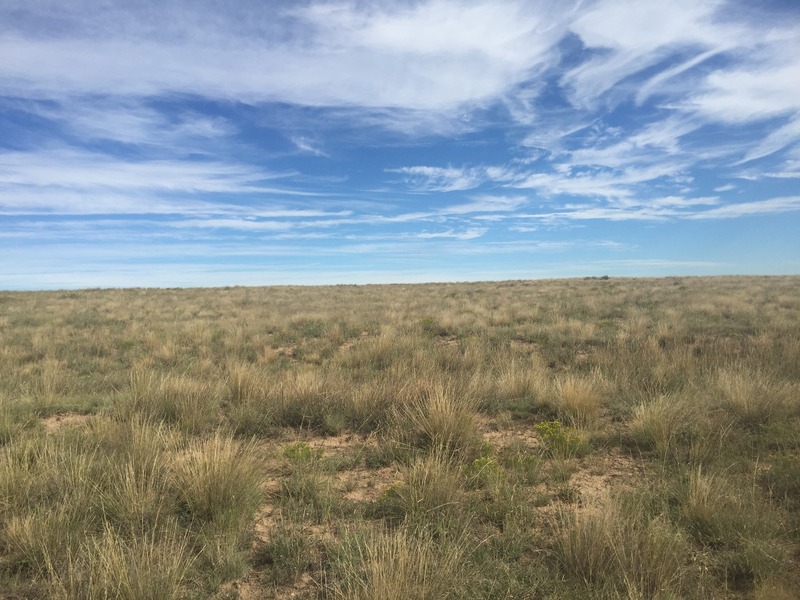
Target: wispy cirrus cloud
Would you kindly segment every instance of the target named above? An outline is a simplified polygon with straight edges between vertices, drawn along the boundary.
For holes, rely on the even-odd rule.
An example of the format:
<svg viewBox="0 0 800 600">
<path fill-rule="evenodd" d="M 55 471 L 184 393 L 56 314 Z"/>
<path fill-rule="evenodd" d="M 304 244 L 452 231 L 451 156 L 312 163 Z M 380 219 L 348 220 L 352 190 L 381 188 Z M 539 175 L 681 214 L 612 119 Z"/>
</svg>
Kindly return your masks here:
<svg viewBox="0 0 800 600">
<path fill-rule="evenodd" d="M 487 232 L 487 228 L 471 228 L 460 231 L 449 230 L 440 232 L 421 232 L 417 234 L 417 237 L 421 239 L 450 238 L 448 239 L 468 240 L 480 238 Z"/>
<path fill-rule="evenodd" d="M 749 202 L 731 203 L 712 209 L 686 216 L 686 218 L 693 219 L 720 219 L 739 218 L 749 216 L 775 214 L 793 212 L 800 210 L 800 196 L 789 196 Z"/>
<path fill-rule="evenodd" d="M 41 118 L 48 119 L 63 129 L 68 135 L 81 140 L 105 140 L 131 144 L 162 147 L 168 150 L 197 153 L 200 142 L 228 137 L 236 133 L 238 129 L 228 120 L 218 116 L 209 116 L 197 111 L 184 109 L 174 115 L 167 114 L 163 109 L 159 110 L 140 100 L 134 99 L 117 99 L 105 98 L 84 98 L 79 101 L 17 103 L 11 105 Z"/>
<path fill-rule="evenodd" d="M 448 206 L 439 210 L 440 213 L 451 215 L 464 215 L 478 213 L 513 213 L 521 207 L 528 203 L 530 199 L 526 196 L 517 195 L 507 196 L 488 194 L 475 195 L 469 202 L 458 204 Z"/>
<path fill-rule="evenodd" d="M 744 164 L 762 158 L 769 156 L 779 151 L 788 146 L 797 144 L 800 139 L 800 110 L 798 110 L 796 115 L 789 119 L 786 124 L 778 127 L 771 132 L 762 140 L 748 151 L 742 159 L 736 164 Z M 800 69 L 800 63 L 797 68 Z"/>
<path fill-rule="evenodd" d="M 741 0 L 503 0 L 335 1 L 246 0 L 223 6 L 214 0 L 168 0 L 156 6 L 114 1 L 6 0 L 0 12 L 0 243 L 4 256 L 36 255 L 43 272 L 48 258 L 60 253 L 93 266 L 92 253 L 131 262 L 146 256 L 203 262 L 213 274 L 240 260 L 254 264 L 261 255 L 284 264 L 273 272 L 290 273 L 314 260 L 324 272 L 405 272 L 410 262 L 443 274 L 463 256 L 462 273 L 508 269 L 518 252 L 563 253 L 562 272 L 573 273 L 569 264 L 590 264 L 581 253 L 626 253 L 615 266 L 647 269 L 638 244 L 601 245 L 603 241 L 631 236 L 672 252 L 656 268 L 694 268 L 703 262 L 690 260 L 668 235 L 675 222 L 721 237 L 732 219 L 758 219 L 763 243 L 774 244 L 800 214 L 794 183 L 800 176 L 800 10 L 789 2 L 756 7 Z M 732 248 L 750 257 L 757 250 Z"/>
<path fill-rule="evenodd" d="M 587 48 L 598 51 L 596 55 L 565 73 L 563 83 L 568 90 L 572 104 L 578 107 L 593 107 L 603 95 L 612 90 L 626 78 L 641 72 L 675 54 L 683 56 L 682 67 L 672 66 L 661 74 L 665 81 L 696 66 L 711 53 L 738 46 L 740 30 L 733 24 L 722 21 L 718 12 L 725 4 L 721 1 L 706 1 L 700 2 L 685 0 L 669 3 L 652 0 L 634 1 L 601 0 L 595 3 L 571 24 L 570 28 Z M 650 94 L 659 81 L 651 78 L 646 93 Z"/>
<path fill-rule="evenodd" d="M 33 212 L 44 212 L 64 214 L 117 214 L 204 212 L 218 210 L 221 195 L 239 194 L 254 197 L 295 196 L 305 194 L 302 190 L 275 187 L 271 182 L 289 178 L 293 174 L 271 172 L 252 165 L 211 160 L 134 160 L 71 148 L 61 148 L 48 150 L 0 153 L 0 214 L 27 214 Z"/>
<path fill-rule="evenodd" d="M 485 166 L 463 167 L 410 166 L 386 170 L 391 173 L 398 173 L 405 176 L 404 181 L 414 189 L 418 191 L 452 192 L 473 189 L 488 181 L 504 181 L 514 177 L 513 172 L 504 167 L 494 166 Z"/>
<path fill-rule="evenodd" d="M 419 109 L 452 108 L 460 104 L 491 99 L 528 76 L 531 65 L 551 60 L 553 48 L 567 26 L 559 11 L 547 11 L 520 1 L 457 3 L 439 0 L 411 5 L 380 4 L 366 8 L 353 3 L 293 5 L 283 4 L 268 10 L 248 1 L 227 8 L 206 22 L 197 18 L 197 8 L 172 4 L 173 18 L 150 21 L 132 5 L 113 5 L 110 10 L 57 10 L 50 12 L 36 5 L 17 5 L 15 21 L 50 21 L 61 30 L 60 34 L 24 27 L 0 36 L 0 54 L 6 57 L 0 70 L 6 90 L 50 99 L 79 94 L 147 96 L 178 92 L 223 99 L 232 97 L 250 102 L 278 101 L 313 105 L 349 105 Z"/>
<path fill-rule="evenodd" d="M 151 160 L 138 161 L 118 158 L 103 154 L 66 148 L 33 152 L 7 152 L 0 154 L 0 185 L 33 185 L 38 187 L 57 186 L 76 188 L 153 189 L 206 192 L 255 192 L 261 189 L 259 184 L 269 180 L 284 178 L 291 174 L 270 172 L 254 166 L 206 160 L 195 161 Z"/>
<path fill-rule="evenodd" d="M 294 135 L 290 137 L 291 141 L 299 151 L 321 157 L 329 157 L 329 155 L 322 149 L 321 144 L 317 141 L 301 135 Z"/>
<path fill-rule="evenodd" d="M 581 169 L 577 167 L 569 166 L 561 172 L 531 174 L 522 181 L 514 184 L 514 187 L 521 189 L 534 189 L 546 196 L 584 196 L 610 199 L 620 201 L 637 196 L 640 185 L 662 179 L 682 179 L 687 165 L 681 161 L 655 165 L 639 166 L 635 165 L 620 169 Z"/>
<path fill-rule="evenodd" d="M 628 206 L 600 206 L 588 204 L 567 204 L 554 211 L 519 215 L 527 219 L 549 221 L 560 220 L 652 221 L 697 220 L 727 219 L 794 212 L 800 210 L 800 197 L 794 196 L 748 202 L 730 203 L 720 206 L 719 198 L 677 198 L 671 197 L 633 203 Z"/>
<path fill-rule="evenodd" d="M 776 117 L 800 112 L 800 82 L 797 73 L 800 68 L 800 42 L 789 43 L 783 49 L 785 56 L 772 56 L 768 65 L 758 63 L 734 69 L 720 70 L 710 73 L 701 86 L 701 91 L 691 96 L 683 108 L 715 121 L 742 123 Z"/>
</svg>

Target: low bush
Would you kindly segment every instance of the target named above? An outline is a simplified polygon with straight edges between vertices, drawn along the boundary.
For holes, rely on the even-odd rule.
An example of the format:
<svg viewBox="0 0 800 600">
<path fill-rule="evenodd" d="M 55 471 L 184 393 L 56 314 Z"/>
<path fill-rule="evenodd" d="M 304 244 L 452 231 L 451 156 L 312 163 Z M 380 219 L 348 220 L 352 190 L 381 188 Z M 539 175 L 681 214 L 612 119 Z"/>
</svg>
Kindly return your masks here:
<svg viewBox="0 0 800 600">
<path fill-rule="evenodd" d="M 582 457 L 589 453 L 589 448 L 587 443 L 577 430 L 563 425 L 558 421 L 547 421 L 536 424 L 534 428 L 540 436 L 542 440 L 544 449 L 549 456 L 562 459 Z"/>
</svg>

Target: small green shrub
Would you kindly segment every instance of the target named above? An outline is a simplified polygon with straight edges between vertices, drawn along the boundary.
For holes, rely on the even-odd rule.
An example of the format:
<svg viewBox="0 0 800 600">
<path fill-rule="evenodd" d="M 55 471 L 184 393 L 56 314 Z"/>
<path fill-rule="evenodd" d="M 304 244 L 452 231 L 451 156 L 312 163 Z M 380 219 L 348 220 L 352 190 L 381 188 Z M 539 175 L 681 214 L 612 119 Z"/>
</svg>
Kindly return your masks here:
<svg viewBox="0 0 800 600">
<path fill-rule="evenodd" d="M 503 468 L 497 461 L 488 456 L 481 456 L 468 465 L 465 471 L 469 482 L 473 487 L 484 488 L 489 487 L 495 483 L 496 481 L 504 476 Z"/>
<path fill-rule="evenodd" d="M 585 456 L 589 451 L 588 445 L 583 439 L 577 431 L 569 427 L 565 427 L 561 422 L 556 420 L 552 421 L 540 422 L 533 427 L 540 435 L 547 453 L 554 458 L 573 458 Z"/>
<path fill-rule="evenodd" d="M 291 462 L 291 473 L 281 480 L 279 498 L 288 515 L 302 520 L 309 519 L 320 523 L 327 520 L 340 511 L 340 501 L 333 487 L 332 474 L 333 466 L 329 461 L 323 460 L 323 449 L 312 449 L 306 442 L 297 442 L 284 447 L 282 455 Z"/>
<path fill-rule="evenodd" d="M 540 482 L 543 463 L 541 458 L 522 445 L 512 445 L 505 448 L 498 458 L 498 461 L 506 468 L 509 479 L 515 483 L 527 485 L 534 485 Z"/>
<path fill-rule="evenodd" d="M 275 424 L 272 415 L 263 404 L 257 401 L 248 399 L 238 403 L 229 405 L 225 409 L 225 417 L 233 433 L 239 438 L 266 437 L 275 430 Z"/>
<path fill-rule="evenodd" d="M 305 442 L 297 442 L 288 445 L 283 448 L 282 453 L 283 456 L 293 462 L 298 463 L 304 463 L 316 461 L 322 458 L 323 452 L 322 448 L 314 450 Z"/>
</svg>

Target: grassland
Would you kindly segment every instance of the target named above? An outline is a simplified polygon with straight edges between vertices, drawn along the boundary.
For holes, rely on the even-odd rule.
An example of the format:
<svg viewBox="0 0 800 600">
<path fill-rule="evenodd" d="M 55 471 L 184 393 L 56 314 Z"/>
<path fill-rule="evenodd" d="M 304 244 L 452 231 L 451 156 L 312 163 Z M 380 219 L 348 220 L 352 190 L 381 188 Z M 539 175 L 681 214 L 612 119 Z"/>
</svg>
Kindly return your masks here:
<svg viewBox="0 0 800 600">
<path fill-rule="evenodd" d="M 425 285 L 0 292 L 0 599 L 322 598 L 326 599 L 745 598 L 780 600 L 798 597 L 800 560 L 800 277 L 724 277 L 719 278 L 603 279 Z"/>
</svg>

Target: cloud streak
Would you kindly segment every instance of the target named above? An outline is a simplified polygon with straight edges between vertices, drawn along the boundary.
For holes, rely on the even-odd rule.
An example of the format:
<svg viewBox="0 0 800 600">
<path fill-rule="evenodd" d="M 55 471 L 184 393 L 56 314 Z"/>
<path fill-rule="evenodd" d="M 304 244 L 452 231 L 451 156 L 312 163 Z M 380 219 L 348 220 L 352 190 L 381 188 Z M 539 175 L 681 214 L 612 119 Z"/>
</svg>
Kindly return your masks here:
<svg viewBox="0 0 800 600">
<path fill-rule="evenodd" d="M 101 11 L 86 11 L 87 23 L 81 24 L 67 13 L 54 20 L 74 27 L 74 35 L 44 36 L 40 32 L 18 31 L 0 35 L 0 55 L 4 56 L 2 72 L 5 91 L 50 98 L 87 94 L 149 96 L 178 92 L 218 98 L 235 98 L 250 102 L 278 101 L 308 105 L 350 105 L 415 109 L 442 109 L 493 98 L 526 77 L 532 64 L 548 61 L 565 25 L 547 19 L 560 15 L 552 10 L 548 16 L 522 2 L 476 2 L 467 4 L 439 1 L 409 5 L 374 5 L 366 11 L 354 4 L 313 4 L 274 11 L 275 25 L 254 22 L 249 28 L 241 25 L 255 5 L 245 2 L 229 8 L 233 12 L 221 34 L 206 26 L 182 31 L 174 21 L 141 22 L 141 14 L 121 8 L 113 16 Z M 185 12 L 179 16 L 200 25 Z M 88 40 L 87 30 L 95 34 Z"/>
<path fill-rule="evenodd" d="M 560 268 L 571 273 L 570 262 L 638 266 L 648 263 L 714 269 L 723 263 L 691 257 L 672 232 L 692 228 L 709 244 L 690 251 L 709 252 L 714 236 L 734 235 L 735 223 L 745 223 L 759 246 L 731 248 L 743 261 L 778 243 L 793 247 L 783 268 L 798 264 L 796 242 L 788 232 L 800 228 L 796 183 L 800 174 L 800 11 L 789 2 L 755 10 L 742 0 L 472 0 L 260 2 L 249 0 L 223 6 L 212 0 L 170 0 L 151 6 L 118 1 L 6 0 L 0 9 L 0 249 L 8 256 L 36 256 L 42 274 L 55 247 L 100 273 L 91 251 L 123 261 L 172 256 L 203 262 L 216 278 L 219 267 L 203 253 L 284 261 L 273 273 L 287 273 L 317 256 L 333 257 L 320 272 L 425 273 L 509 271 L 516 254 L 564 253 Z M 550 267 L 530 263 L 528 273 L 550 273 Z M 669 256 L 653 256 L 652 248 L 669 248 Z"/>
</svg>

